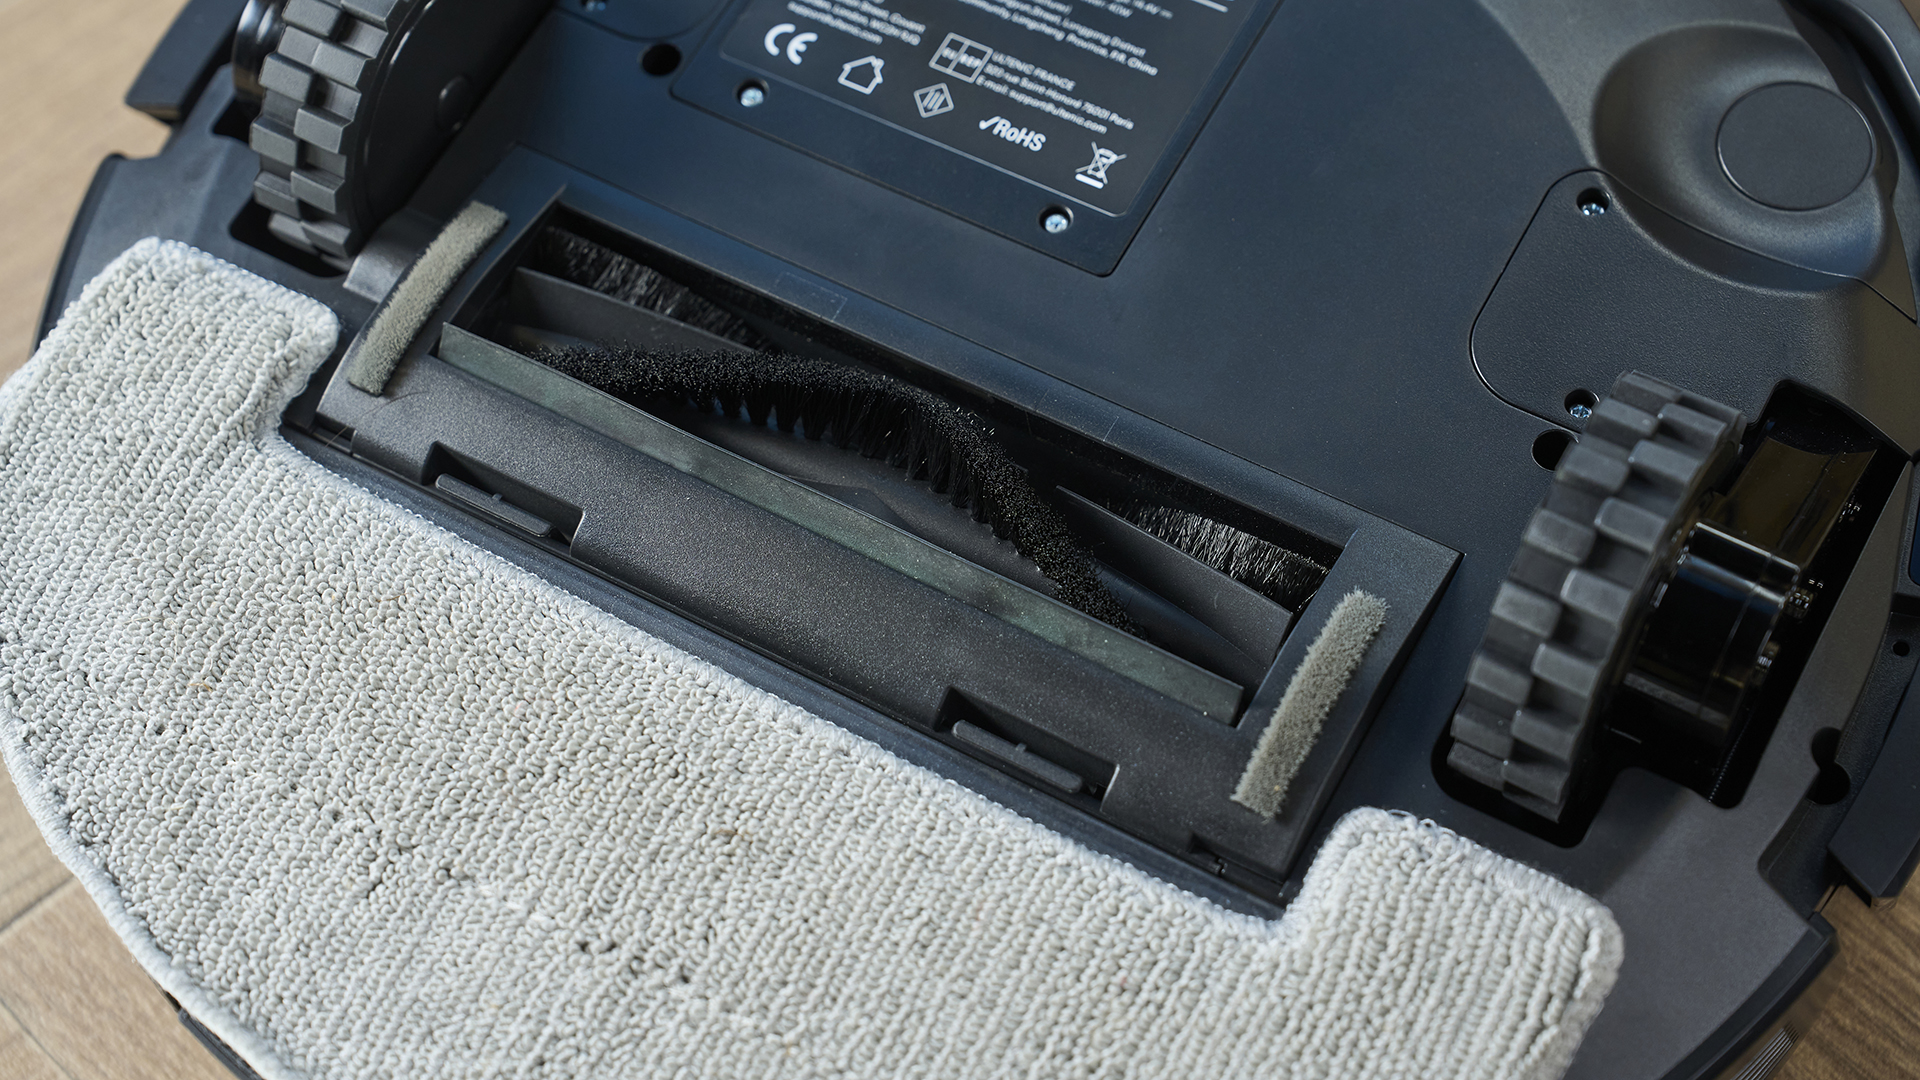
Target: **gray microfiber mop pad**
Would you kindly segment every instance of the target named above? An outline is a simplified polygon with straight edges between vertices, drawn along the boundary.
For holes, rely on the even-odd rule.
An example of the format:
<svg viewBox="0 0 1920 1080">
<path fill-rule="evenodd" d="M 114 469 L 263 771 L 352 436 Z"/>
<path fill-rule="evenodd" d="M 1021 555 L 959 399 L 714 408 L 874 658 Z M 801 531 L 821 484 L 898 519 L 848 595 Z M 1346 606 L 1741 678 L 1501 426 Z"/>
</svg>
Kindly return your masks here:
<svg viewBox="0 0 1920 1080">
<path fill-rule="evenodd" d="M 505 227 L 508 215 L 489 205 L 472 201 L 454 216 L 407 271 L 376 312 L 357 348 L 347 360 L 348 383 L 370 394 L 381 394 L 411 342 L 426 324 L 454 284 Z"/>
<path fill-rule="evenodd" d="M 1288 684 L 1232 795 L 1234 801 L 1268 817 L 1278 814 L 1289 785 L 1308 755 L 1337 699 L 1354 676 L 1370 644 L 1384 624 L 1388 607 L 1381 598 L 1357 589 L 1349 592 L 1337 603 Z"/>
<path fill-rule="evenodd" d="M 1618 927 L 1594 899 L 1435 826 L 1378 810 L 1355 810 L 1331 830 L 1284 920 L 1236 916 L 1071 842 L 632 628 L 324 471 L 277 436 L 279 410 L 331 348 L 335 322 L 320 306 L 186 247 L 145 240 L 104 271 L 0 396 L 0 748 L 44 833 L 152 976 L 267 1077 L 1287 1077 L 1554 1078 L 1612 986 L 1622 952 Z"/>
</svg>

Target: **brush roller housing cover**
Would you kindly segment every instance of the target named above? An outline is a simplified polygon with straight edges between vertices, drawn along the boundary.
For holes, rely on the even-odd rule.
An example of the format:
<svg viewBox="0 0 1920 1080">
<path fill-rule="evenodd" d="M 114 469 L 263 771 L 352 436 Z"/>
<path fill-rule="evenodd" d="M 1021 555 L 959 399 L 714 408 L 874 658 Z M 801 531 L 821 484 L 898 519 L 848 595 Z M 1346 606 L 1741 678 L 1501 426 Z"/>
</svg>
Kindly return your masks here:
<svg viewBox="0 0 1920 1080">
<path fill-rule="evenodd" d="M 664 397 L 683 399 L 702 411 L 736 414 L 744 410 L 753 424 L 775 423 L 785 433 L 802 427 L 809 439 L 829 438 L 836 446 L 885 459 L 920 478 L 1008 538 L 1057 586 L 1059 600 L 1124 630 L 1132 624 L 1126 613 L 1096 578 L 1088 560 L 1057 513 L 1044 503 L 975 417 L 939 397 L 886 376 L 794 356 L 766 353 L 635 353 L 582 349 L 547 353 L 540 358 L 551 367 L 588 384 L 639 401 Z"/>
</svg>

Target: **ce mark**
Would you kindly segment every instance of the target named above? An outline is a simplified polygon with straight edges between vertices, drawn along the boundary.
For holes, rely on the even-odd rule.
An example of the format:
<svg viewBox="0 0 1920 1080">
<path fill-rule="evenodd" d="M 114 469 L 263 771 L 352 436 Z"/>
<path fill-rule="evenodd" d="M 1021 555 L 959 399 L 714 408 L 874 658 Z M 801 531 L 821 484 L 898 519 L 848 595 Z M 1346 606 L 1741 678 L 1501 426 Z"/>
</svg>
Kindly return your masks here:
<svg viewBox="0 0 1920 1080">
<path fill-rule="evenodd" d="M 818 34 L 811 32 L 794 34 L 783 49 L 787 58 L 794 65 L 801 65 L 807 46 L 818 40 Z M 779 42 L 781 36 L 793 33 L 797 28 L 793 23 L 782 23 L 772 28 L 765 36 L 763 42 L 767 52 L 776 57 L 782 54 L 782 48 Z"/>
</svg>

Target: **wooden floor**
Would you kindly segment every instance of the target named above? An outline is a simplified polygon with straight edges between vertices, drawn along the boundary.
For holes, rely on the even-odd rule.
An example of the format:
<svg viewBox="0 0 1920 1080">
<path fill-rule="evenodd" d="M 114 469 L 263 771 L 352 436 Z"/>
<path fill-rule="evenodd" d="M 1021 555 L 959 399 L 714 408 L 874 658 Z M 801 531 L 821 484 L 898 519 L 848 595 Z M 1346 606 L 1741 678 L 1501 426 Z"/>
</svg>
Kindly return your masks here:
<svg viewBox="0 0 1920 1080">
<path fill-rule="evenodd" d="M 119 104 L 125 88 L 179 5 L 179 0 L 0 0 L 0 225 L 0 377 L 18 367 L 30 350 L 47 279 L 96 163 L 109 151 L 142 157 L 158 149 L 165 130 Z M 114 937 L 91 902 L 45 847 L 9 781 L 0 771 L 0 1079 L 69 1080 L 217 1080 L 228 1075 L 174 1020 L 159 992 Z M 1842 930 L 1845 970 L 1828 1012 L 1778 1076 L 1790 1080 L 1920 1077 L 1920 899 L 1872 914 L 1848 894 L 1840 896 L 1826 914 Z"/>
</svg>

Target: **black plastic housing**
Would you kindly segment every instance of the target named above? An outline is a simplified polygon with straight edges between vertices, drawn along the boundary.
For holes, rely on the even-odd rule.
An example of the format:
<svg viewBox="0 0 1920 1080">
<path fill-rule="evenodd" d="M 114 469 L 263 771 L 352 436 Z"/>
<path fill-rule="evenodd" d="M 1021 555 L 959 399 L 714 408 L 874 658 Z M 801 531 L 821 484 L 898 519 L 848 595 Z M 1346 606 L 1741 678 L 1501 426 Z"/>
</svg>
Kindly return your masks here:
<svg viewBox="0 0 1920 1080">
<path fill-rule="evenodd" d="M 234 132 L 231 87 L 216 75 L 156 159 L 106 162 L 88 195 L 49 297 L 47 325 L 95 272 L 144 235 L 175 237 L 322 300 L 355 332 L 439 224 L 475 196 L 508 211 L 515 235 L 558 205 L 667 254 L 704 279 L 765 300 L 833 349 L 905 358 L 930 380 L 1018 411 L 1324 543 L 1338 555 L 1317 607 L 1352 583 L 1389 596 L 1395 619 L 1304 770 L 1317 788 L 1259 839 L 1198 807 L 1184 837 L 1138 821 L 1111 788 L 1146 768 L 1140 795 L 1183 801 L 1220 791 L 1229 769 L 1185 772 L 1044 730 L 1018 700 L 927 686 L 932 722 L 905 723 L 817 662 L 804 674 L 616 583 L 665 558 L 702 573 L 686 539 L 717 517 L 578 557 L 597 506 L 635 505 L 624 486 L 651 467 L 603 438 L 451 369 L 421 340 L 386 399 L 354 398 L 326 372 L 287 415 L 288 433 L 320 461 L 656 633 L 901 754 L 1216 902 L 1272 916 L 1336 816 L 1360 804 L 1406 809 L 1605 901 L 1626 932 L 1626 966 L 1568 1075 L 1690 1080 L 1740 1066 L 1834 954 L 1818 905 L 1840 883 L 1880 897 L 1898 890 L 1920 845 L 1920 808 L 1908 789 L 1920 760 L 1906 695 L 1919 612 L 1910 472 L 1861 517 L 1867 535 L 1847 580 L 1827 582 L 1832 607 L 1734 806 L 1638 768 L 1619 773 L 1570 845 L 1455 797 L 1435 774 L 1432 755 L 1521 528 L 1546 483 L 1532 447 L 1579 429 L 1568 406 L 1631 366 L 1759 416 L 1784 382 L 1846 416 L 1904 457 L 1920 448 L 1920 332 L 1912 319 L 1920 198 L 1912 152 L 1920 33 L 1897 5 L 1876 0 L 1714 0 L 1607 6 L 1540 0 L 1285 0 L 1259 32 L 1155 198 L 1128 212 L 1127 243 L 1102 275 L 971 224 L 834 161 L 781 143 L 675 95 L 675 76 L 648 74 L 638 57 L 656 43 L 695 57 L 731 12 L 722 4 L 665 4 L 652 24 L 560 4 L 538 26 L 421 187 L 345 274 L 283 258 L 246 226 L 255 158 Z M 1694 132 L 1718 115 L 1702 103 L 1779 80 L 1827 87 L 1861 111 L 1876 154 L 1865 183 L 1833 210 L 1795 219 L 1744 203 Z M 431 492 L 449 472 L 571 527 L 541 538 Z M 1031 750 L 1106 791 L 1062 797 L 953 730 L 961 724 Z M 506 239 L 459 286 L 440 318 L 470 325 L 513 264 Z M 1245 747 L 1271 677 L 1236 724 L 1178 716 L 1181 746 Z M 1288 672 L 1318 612 L 1308 608 L 1272 668 Z M 875 598 L 885 577 L 861 566 L 844 594 Z M 711 514 L 755 518 L 713 494 Z M 745 607 L 773 598 L 710 592 Z M 1636 96 L 1629 75 L 1666 89 Z"/>
</svg>

